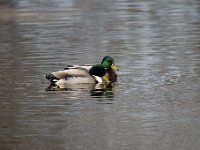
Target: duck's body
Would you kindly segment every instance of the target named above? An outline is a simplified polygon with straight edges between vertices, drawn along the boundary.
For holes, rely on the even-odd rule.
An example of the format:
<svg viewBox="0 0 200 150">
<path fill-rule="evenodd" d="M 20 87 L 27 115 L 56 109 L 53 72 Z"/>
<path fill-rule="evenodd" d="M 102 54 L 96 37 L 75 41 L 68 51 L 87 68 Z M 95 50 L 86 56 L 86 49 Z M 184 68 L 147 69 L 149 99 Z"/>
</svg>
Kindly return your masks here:
<svg viewBox="0 0 200 150">
<path fill-rule="evenodd" d="M 61 88 L 65 87 L 66 85 L 77 84 L 92 84 L 99 83 L 103 84 L 117 82 L 117 76 L 115 72 L 116 68 L 114 68 L 114 61 L 111 56 L 106 56 L 102 61 L 102 63 L 101 64 L 93 65 L 68 65 L 64 70 L 60 71 L 53 72 L 49 74 L 46 75 L 46 78 L 53 84 Z M 110 61 L 109 64 L 109 65 L 105 62 Z M 114 69 L 113 70 L 111 66 L 113 66 Z M 103 64 L 107 64 L 105 65 L 101 65 Z M 107 69 L 105 66 L 107 65 Z"/>
</svg>

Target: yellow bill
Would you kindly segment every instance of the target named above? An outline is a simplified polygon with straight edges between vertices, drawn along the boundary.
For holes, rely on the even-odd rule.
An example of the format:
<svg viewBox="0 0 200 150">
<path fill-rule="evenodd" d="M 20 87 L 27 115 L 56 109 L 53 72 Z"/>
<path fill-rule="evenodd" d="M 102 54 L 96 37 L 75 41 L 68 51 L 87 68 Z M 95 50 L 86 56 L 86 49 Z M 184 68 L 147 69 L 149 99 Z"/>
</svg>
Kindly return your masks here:
<svg viewBox="0 0 200 150">
<path fill-rule="evenodd" d="M 118 71 L 118 69 L 114 63 L 111 65 L 111 69 L 114 71 Z"/>
</svg>

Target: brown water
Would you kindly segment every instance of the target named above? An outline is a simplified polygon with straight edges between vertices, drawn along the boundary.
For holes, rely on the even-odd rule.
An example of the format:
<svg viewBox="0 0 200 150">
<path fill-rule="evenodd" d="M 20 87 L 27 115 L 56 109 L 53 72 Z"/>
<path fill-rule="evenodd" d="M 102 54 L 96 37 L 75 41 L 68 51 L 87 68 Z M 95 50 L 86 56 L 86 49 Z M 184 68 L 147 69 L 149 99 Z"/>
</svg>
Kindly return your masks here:
<svg viewBox="0 0 200 150">
<path fill-rule="evenodd" d="M 49 150 L 53 149 L 66 150 L 118 150 L 197 150 L 200 146 L 200 0 L 194 0 L 105 0 L 50 0 L 46 2 L 39 0 L 0 0 L 0 7 L 0 120 L 0 149 L 5 150 Z M 45 91 L 49 84 L 43 76 L 47 73 L 64 68 L 68 64 L 100 63 L 101 58 L 106 55 L 113 56 L 120 70 L 118 73 L 119 83 L 114 89 L 96 91 L 91 87 L 70 88 L 65 91 Z"/>
</svg>

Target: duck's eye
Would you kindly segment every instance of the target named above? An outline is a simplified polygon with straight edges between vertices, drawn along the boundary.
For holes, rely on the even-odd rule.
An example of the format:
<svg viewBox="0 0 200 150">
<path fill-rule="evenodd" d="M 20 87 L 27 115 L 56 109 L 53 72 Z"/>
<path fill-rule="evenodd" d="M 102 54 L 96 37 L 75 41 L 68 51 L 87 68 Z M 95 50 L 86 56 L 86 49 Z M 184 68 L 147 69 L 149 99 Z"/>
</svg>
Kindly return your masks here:
<svg viewBox="0 0 200 150">
<path fill-rule="evenodd" d="M 108 64 L 112 64 L 113 63 L 112 60 L 107 61 L 110 63 Z"/>
</svg>

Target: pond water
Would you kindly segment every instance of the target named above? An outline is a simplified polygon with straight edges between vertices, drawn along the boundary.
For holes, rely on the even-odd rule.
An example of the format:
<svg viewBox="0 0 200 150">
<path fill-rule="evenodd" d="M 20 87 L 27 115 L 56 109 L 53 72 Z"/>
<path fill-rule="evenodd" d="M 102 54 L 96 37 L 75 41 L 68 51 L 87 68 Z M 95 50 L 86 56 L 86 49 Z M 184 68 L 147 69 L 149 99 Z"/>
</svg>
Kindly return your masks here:
<svg viewBox="0 0 200 150">
<path fill-rule="evenodd" d="M 197 150 L 200 146 L 200 0 L 194 0 L 105 0 L 51 0 L 47 1 L 35 0 L 0 0 L 0 7 L 0 111 L 0 149 L 31 150 L 59 149 L 68 150 L 117 150 L 161 150 Z M 45 91 L 49 84 L 45 77 L 46 73 L 63 69 L 68 64 L 98 64 L 105 55 L 111 55 L 119 69 L 118 73 L 118 85 L 113 88 L 96 91 L 92 86 L 82 86 L 61 91 Z"/>
</svg>

